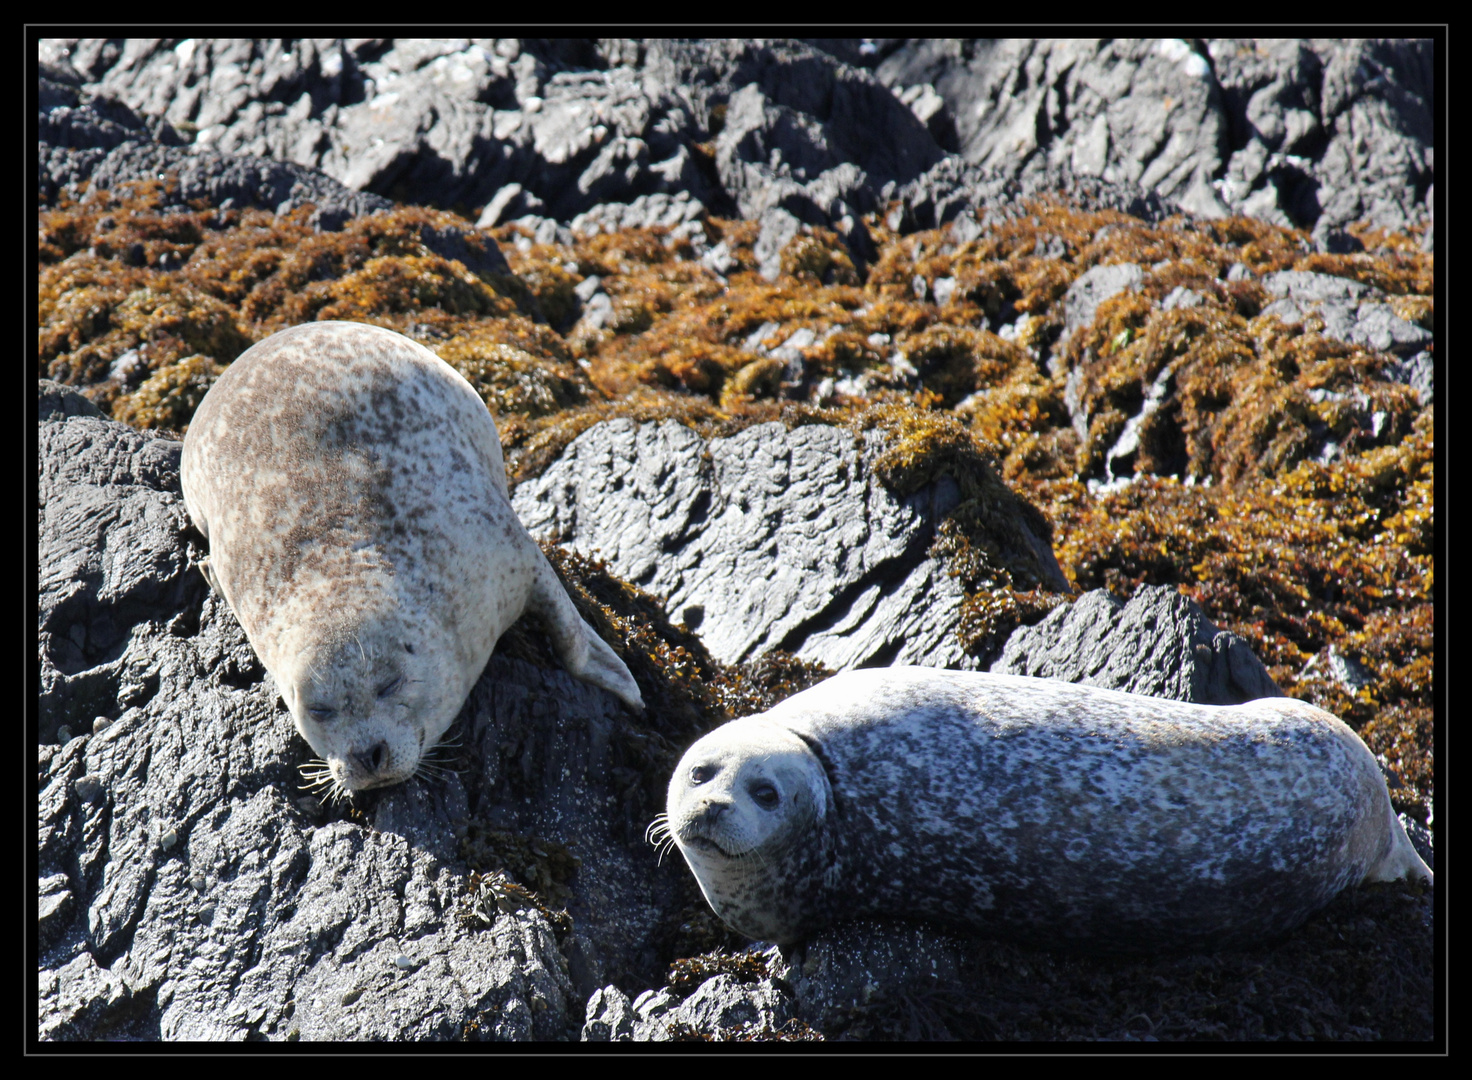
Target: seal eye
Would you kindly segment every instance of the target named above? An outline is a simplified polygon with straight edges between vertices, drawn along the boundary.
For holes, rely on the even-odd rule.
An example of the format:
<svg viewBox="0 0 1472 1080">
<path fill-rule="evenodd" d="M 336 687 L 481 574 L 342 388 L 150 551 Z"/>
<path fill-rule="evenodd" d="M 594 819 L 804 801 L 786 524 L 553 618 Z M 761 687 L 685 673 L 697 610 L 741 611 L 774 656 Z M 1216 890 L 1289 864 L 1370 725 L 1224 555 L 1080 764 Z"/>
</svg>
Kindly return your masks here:
<svg viewBox="0 0 1472 1080">
<path fill-rule="evenodd" d="M 708 781 L 715 776 L 718 771 L 717 767 L 709 765 L 697 765 L 692 768 L 690 774 L 691 782 L 695 784 L 702 784 Z"/>
<path fill-rule="evenodd" d="M 765 810 L 775 810 L 780 801 L 780 796 L 776 788 L 767 782 L 753 787 L 749 790 L 750 797 Z"/>
<path fill-rule="evenodd" d="M 310 706 L 307 711 L 313 718 L 319 722 L 324 722 L 332 718 L 335 714 L 336 710 L 329 707 L 321 706 Z"/>
<path fill-rule="evenodd" d="M 399 676 L 390 682 L 381 687 L 377 691 L 377 696 L 381 699 L 390 695 L 400 688 L 403 682 L 403 677 Z"/>
</svg>

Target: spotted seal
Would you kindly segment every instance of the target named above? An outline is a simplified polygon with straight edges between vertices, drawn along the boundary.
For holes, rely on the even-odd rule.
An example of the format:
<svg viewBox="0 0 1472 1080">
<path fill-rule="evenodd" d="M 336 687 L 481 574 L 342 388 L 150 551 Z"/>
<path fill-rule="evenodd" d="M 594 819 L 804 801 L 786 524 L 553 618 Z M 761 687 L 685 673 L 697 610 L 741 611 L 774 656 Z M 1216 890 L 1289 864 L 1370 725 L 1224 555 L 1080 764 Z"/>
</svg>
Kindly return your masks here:
<svg viewBox="0 0 1472 1080">
<path fill-rule="evenodd" d="M 1348 886 L 1414 874 L 1431 878 L 1392 810 L 1383 776 L 1373 756 L 1351 729 L 1325 711 L 1285 697 L 1227 707 L 1197 705 L 1039 678 L 909 667 L 847 671 L 790 698 L 767 712 L 730 722 L 692 745 L 668 785 L 667 818 L 654 826 L 652 838 L 677 844 L 712 908 L 735 930 L 750 937 L 788 945 L 837 920 L 876 916 L 920 917 L 1041 944 L 1119 951 L 1237 944 L 1289 930 Z"/>
<path fill-rule="evenodd" d="M 182 489 L 188 512 L 211 546 L 204 574 L 231 607 L 282 695 L 302 736 L 327 763 L 322 779 L 337 793 L 386 786 L 410 778 L 460 710 L 501 635 L 526 609 L 539 614 L 566 669 L 641 709 L 640 692 L 623 662 L 579 616 L 558 577 L 511 508 L 498 433 L 486 406 L 466 380 L 422 345 L 392 331 L 360 323 L 323 321 L 281 331 L 246 350 L 210 388 L 189 426 L 182 450 Z"/>
</svg>

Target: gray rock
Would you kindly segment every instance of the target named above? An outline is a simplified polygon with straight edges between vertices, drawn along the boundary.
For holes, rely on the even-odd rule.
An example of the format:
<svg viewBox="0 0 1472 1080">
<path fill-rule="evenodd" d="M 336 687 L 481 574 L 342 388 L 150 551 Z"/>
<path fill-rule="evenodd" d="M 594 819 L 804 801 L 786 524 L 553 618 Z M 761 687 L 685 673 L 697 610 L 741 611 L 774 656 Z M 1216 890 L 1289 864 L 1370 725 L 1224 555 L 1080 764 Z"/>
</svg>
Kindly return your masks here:
<svg viewBox="0 0 1472 1080">
<path fill-rule="evenodd" d="M 1301 671 L 1302 676 L 1326 675 L 1340 683 L 1349 693 L 1354 694 L 1374 683 L 1374 676 L 1363 664 L 1331 645 L 1309 659 Z"/>
<path fill-rule="evenodd" d="M 1368 298 L 1377 298 L 1383 295 L 1372 286 L 1349 278 L 1307 271 L 1281 271 L 1265 275 L 1260 279 L 1264 287 L 1272 296 L 1309 303 L 1330 300 L 1356 300 Z"/>
<path fill-rule="evenodd" d="M 599 988 L 588 1000 L 585 1011 L 585 1022 L 581 1034 L 581 1042 L 632 1041 L 634 1029 L 634 1017 L 628 997 L 614 985 Z"/>
<path fill-rule="evenodd" d="M 1168 586 L 1145 586 L 1126 604 L 1103 589 L 1086 593 L 1070 605 L 1057 607 L 1038 625 L 1018 628 L 1008 639 L 1001 658 L 989 667 L 992 672 L 1031 675 L 1204 704 L 1229 705 L 1282 694 L 1248 644 L 1230 632 L 1217 630 L 1197 604 Z"/>
<path fill-rule="evenodd" d="M 752 251 L 757 259 L 760 274 L 766 281 L 775 281 L 780 273 L 780 257 L 783 250 L 801 231 L 802 224 L 794 215 L 779 207 L 771 207 L 761 214 L 761 230 Z"/>
<path fill-rule="evenodd" d="M 1423 220 L 1434 171 L 1433 46 L 1430 41 L 1079 40 L 700 41 L 655 38 L 646 40 L 388 39 L 42 39 L 42 108 L 49 115 L 77 112 L 73 125 L 93 129 L 86 146 L 74 148 L 43 135 L 42 190 L 85 178 L 105 150 L 146 126 L 146 141 L 175 142 L 319 169 L 351 189 L 442 205 L 491 205 L 514 183 L 521 191 L 491 216 L 497 221 L 538 212 L 565 222 L 596 207 L 685 192 L 715 213 L 753 218 L 777 205 L 807 223 L 838 225 L 901 195 L 903 229 L 935 227 L 967 211 L 1061 186 L 1152 219 L 1174 205 L 1196 214 L 1247 213 L 1313 229 L 1320 246 L 1332 250 L 1355 219 L 1397 227 Z M 861 235 L 849 244 L 857 262 L 868 262 Z M 702 164 L 713 141 L 715 170 Z"/>
<path fill-rule="evenodd" d="M 1172 40 L 1005 40 L 987 41 L 914 40 L 892 53 L 875 70 L 886 85 L 933 84 L 954 118 L 960 157 L 1010 178 L 1021 179 L 1054 170 L 1138 186 L 1193 212 L 1212 215 L 1226 212 L 1209 183 L 1221 165 L 1219 154 L 1226 133 L 1219 91 L 1208 60 L 1184 42 Z"/>
<path fill-rule="evenodd" d="M 705 208 L 700 201 L 682 191 L 672 195 L 658 193 L 651 195 L 641 195 L 628 204 L 614 203 L 601 204 L 574 217 L 568 226 L 574 231 L 586 233 L 613 232 L 623 229 L 660 227 L 672 229 L 705 216 Z"/>
<path fill-rule="evenodd" d="M 600 555 L 616 574 L 665 599 L 672 618 L 698 629 L 711 653 L 725 662 L 739 662 L 776 647 L 838 669 L 887 663 L 975 668 L 976 661 L 962 652 L 955 632 L 964 594 L 942 565 L 926 555 L 937 519 L 960 499 L 949 478 L 902 501 L 891 496 L 868 472 L 878 445 L 874 432 L 861 444 L 846 430 L 813 424 L 788 431 L 777 423 L 754 426 L 730 438 L 705 440 L 675 421 L 641 424 L 621 419 L 598 424 L 574 440 L 555 464 L 513 492 L 513 505 L 534 536 L 556 538 L 579 552 Z M 1047 588 L 1067 588 L 1046 540 L 1019 526 L 1021 541 L 998 538 L 1004 552 L 1032 567 Z"/>
<path fill-rule="evenodd" d="M 1423 406 L 1430 406 L 1434 399 L 1434 363 L 1431 354 L 1426 351 L 1421 351 L 1403 361 L 1399 362 L 1387 371 L 1387 377 L 1410 386 L 1415 389 Z"/>
<path fill-rule="evenodd" d="M 1274 315 L 1290 325 L 1300 324 L 1309 312 L 1316 313 L 1324 322 L 1323 334 L 1328 337 L 1407 358 L 1423 352 L 1433 339 L 1431 332 L 1420 326 L 1400 318 L 1388 304 L 1380 302 L 1384 294 L 1372 286 L 1346 278 L 1312 272 L 1284 271 L 1263 276 L 1262 282 L 1270 294 L 1281 298 L 1263 308 L 1263 314 Z"/>
<path fill-rule="evenodd" d="M 1065 324 L 1061 340 L 1066 341 L 1078 330 L 1092 324 L 1099 304 L 1125 290 L 1138 290 L 1144 281 L 1144 269 L 1135 263 L 1095 266 L 1078 277 L 1070 286 L 1064 297 Z"/>
<path fill-rule="evenodd" d="M 865 921 L 846 923 L 821 932 L 786 952 L 774 946 L 766 954 L 770 972 L 792 990 L 794 1013 L 820 1031 L 846 1018 L 854 1009 L 867 1006 L 882 998 L 925 997 L 937 991 L 953 991 L 962 985 L 963 964 L 968 950 L 964 939 L 918 924 Z M 930 1032 L 914 1031 L 910 1037 L 923 1040 Z"/>
<path fill-rule="evenodd" d="M 1269 292 L 1281 298 L 1263 307 L 1263 314 L 1274 315 L 1290 325 L 1298 325 L 1308 313 L 1316 313 L 1324 324 L 1322 333 L 1328 337 L 1407 358 L 1422 352 L 1434 337 L 1425 328 L 1400 318 L 1389 305 L 1378 301 L 1384 295 L 1374 287 L 1350 279 L 1309 272 L 1285 271 L 1264 276 L 1262 282 Z"/>
</svg>

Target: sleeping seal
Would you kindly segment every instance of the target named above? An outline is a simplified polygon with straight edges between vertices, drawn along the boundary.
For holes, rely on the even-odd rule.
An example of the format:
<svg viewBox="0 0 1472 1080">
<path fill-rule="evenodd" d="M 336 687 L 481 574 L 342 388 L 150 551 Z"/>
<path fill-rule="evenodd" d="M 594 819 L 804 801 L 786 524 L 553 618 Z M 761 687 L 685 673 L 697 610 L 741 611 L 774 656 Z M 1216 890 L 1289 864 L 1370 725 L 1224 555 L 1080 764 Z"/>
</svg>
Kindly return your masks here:
<svg viewBox="0 0 1472 1080">
<path fill-rule="evenodd" d="M 281 331 L 248 349 L 221 375 L 196 411 L 182 448 L 181 476 L 186 508 L 211 547 L 204 574 L 233 610 L 290 710 L 298 731 L 327 764 L 323 779 L 337 794 L 394 784 L 411 777 L 461 708 L 501 634 L 527 609 L 540 615 L 568 672 L 614 693 L 633 709 L 643 708 L 640 692 L 623 662 L 578 615 L 561 582 L 510 506 L 498 433 L 486 406 L 465 379 L 427 349 L 392 330 L 331 320 Z"/>
</svg>

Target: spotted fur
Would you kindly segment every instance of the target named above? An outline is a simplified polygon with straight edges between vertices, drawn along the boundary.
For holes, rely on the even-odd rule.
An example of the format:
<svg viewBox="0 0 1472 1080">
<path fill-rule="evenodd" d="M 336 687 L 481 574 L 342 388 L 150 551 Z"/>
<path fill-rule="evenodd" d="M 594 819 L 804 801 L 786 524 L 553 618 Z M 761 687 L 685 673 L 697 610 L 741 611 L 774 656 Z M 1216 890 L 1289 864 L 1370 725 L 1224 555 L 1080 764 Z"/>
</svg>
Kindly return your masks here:
<svg viewBox="0 0 1472 1080">
<path fill-rule="evenodd" d="M 1128 951 L 1241 943 L 1291 929 L 1351 884 L 1415 874 L 1432 877 L 1395 817 L 1378 764 L 1359 738 L 1334 716 L 1301 702 L 1277 697 L 1230 707 L 1198 705 L 1037 678 L 916 668 L 889 668 L 842 673 L 759 714 L 723 725 L 689 748 L 669 785 L 666 825 L 714 910 L 738 932 L 786 944 L 841 920 L 871 915 L 924 918 L 1044 944 Z M 777 806 L 761 805 L 762 788 L 777 788 Z"/>
<path fill-rule="evenodd" d="M 325 759 L 332 784 L 351 791 L 397 783 L 411 776 L 457 714 L 505 629 L 529 607 L 542 615 L 567 669 L 641 709 L 640 694 L 622 661 L 578 616 L 556 575 L 511 508 L 497 430 L 485 404 L 462 377 L 425 347 L 387 329 L 347 322 L 318 322 L 282 331 L 246 350 L 219 378 L 197 411 L 182 448 L 182 487 L 189 514 L 211 544 L 206 576 L 229 604 L 282 695 L 303 738 Z"/>
</svg>

